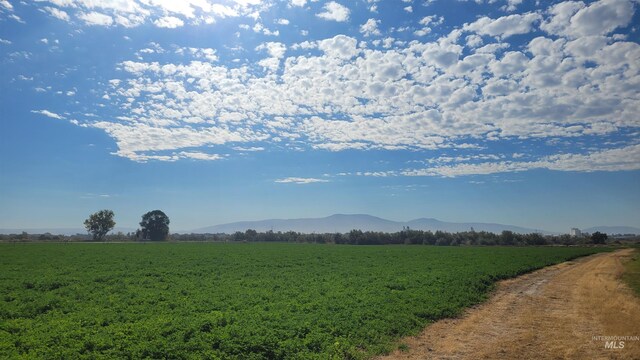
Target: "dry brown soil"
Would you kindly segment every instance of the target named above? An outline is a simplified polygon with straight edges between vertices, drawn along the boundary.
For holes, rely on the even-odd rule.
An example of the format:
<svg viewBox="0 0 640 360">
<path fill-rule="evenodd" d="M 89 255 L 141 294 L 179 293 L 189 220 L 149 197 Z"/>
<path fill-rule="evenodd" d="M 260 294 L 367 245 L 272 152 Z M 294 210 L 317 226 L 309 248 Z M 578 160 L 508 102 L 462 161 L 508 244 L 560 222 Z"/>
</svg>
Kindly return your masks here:
<svg viewBox="0 0 640 360">
<path fill-rule="evenodd" d="M 614 344 L 617 349 L 605 348 L 606 341 L 593 338 L 599 336 L 620 336 L 640 337 L 640 301 L 619 279 L 624 270 L 623 261 L 632 254 L 633 249 L 624 249 L 611 253 L 603 253 L 552 266 L 513 279 L 501 281 L 488 301 L 469 310 L 461 318 L 441 320 L 430 325 L 419 336 L 407 338 L 402 341 L 409 349 L 404 351 L 398 350 L 380 359 L 453 359 L 640 359 L 640 340 L 625 340 L 623 349 L 619 341 Z"/>
</svg>

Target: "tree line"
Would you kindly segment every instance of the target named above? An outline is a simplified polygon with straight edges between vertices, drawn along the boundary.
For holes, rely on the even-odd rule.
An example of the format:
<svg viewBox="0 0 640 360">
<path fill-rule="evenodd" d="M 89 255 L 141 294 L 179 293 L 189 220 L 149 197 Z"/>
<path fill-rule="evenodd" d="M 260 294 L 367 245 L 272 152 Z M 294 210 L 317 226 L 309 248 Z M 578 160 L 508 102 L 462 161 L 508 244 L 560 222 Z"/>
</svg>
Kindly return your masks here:
<svg viewBox="0 0 640 360">
<path fill-rule="evenodd" d="M 589 237 L 577 237 L 566 234 L 557 236 L 534 233 L 526 234 L 515 233 L 511 231 L 503 231 L 499 234 L 483 231 L 470 231 L 453 233 L 441 231 L 430 231 L 406 229 L 394 233 L 352 230 L 348 233 L 334 233 L 310 234 L 291 231 L 285 232 L 259 232 L 250 229 L 243 232 L 236 232 L 232 234 L 172 234 L 171 239 L 175 241 L 202 241 L 225 242 L 278 242 L 332 244 L 361 245 L 425 245 L 448 246 L 479 245 L 491 246 L 495 245 L 506 246 L 576 245 L 595 244 L 606 244 L 608 239 L 607 234 L 596 232 Z"/>
<path fill-rule="evenodd" d="M 469 231 L 453 233 L 441 231 L 426 231 L 407 228 L 395 233 L 365 231 L 354 229 L 347 233 L 336 233 L 310 234 L 291 231 L 283 232 L 260 232 L 250 229 L 243 232 L 238 231 L 232 234 L 169 234 L 170 219 L 162 210 L 149 211 L 143 215 L 136 232 L 125 234 L 121 232 L 107 235 L 116 226 L 113 210 L 101 210 L 92 214 L 83 223 L 90 237 L 79 235 L 68 236 L 47 234 L 31 235 L 26 233 L 7 235 L 0 235 L 0 240 L 21 241 L 86 241 L 90 239 L 96 241 L 189 241 L 232 242 L 275 242 L 362 245 L 425 245 L 448 246 L 480 245 L 489 246 L 497 245 L 502 246 L 578 245 L 607 243 L 608 238 L 607 234 L 596 232 L 587 237 L 578 237 L 567 235 L 543 235 L 538 233 L 522 234 L 504 230 L 499 234 L 483 231 Z M 630 240 L 639 241 L 638 237 Z"/>
</svg>

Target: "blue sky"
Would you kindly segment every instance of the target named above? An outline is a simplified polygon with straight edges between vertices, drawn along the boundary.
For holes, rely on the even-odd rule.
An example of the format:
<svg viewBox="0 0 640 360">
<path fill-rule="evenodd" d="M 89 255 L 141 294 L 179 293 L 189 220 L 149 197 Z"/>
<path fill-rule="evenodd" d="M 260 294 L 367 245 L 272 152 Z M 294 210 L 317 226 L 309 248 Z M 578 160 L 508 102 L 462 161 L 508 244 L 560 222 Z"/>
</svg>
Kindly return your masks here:
<svg viewBox="0 0 640 360">
<path fill-rule="evenodd" d="M 447 221 L 497 222 L 561 232 L 598 225 L 640 225 L 640 87 L 639 2 L 635 0 L 566 1 L 494 0 L 457 1 L 367 0 L 354 1 L 168 0 L 74 0 L 26 1 L 0 0 L 0 228 L 79 227 L 89 214 L 104 208 L 115 210 L 117 226 L 136 227 L 143 212 L 160 208 L 170 216 L 173 230 L 187 230 L 231 221 L 326 216 L 335 213 L 365 213 L 396 220 L 432 217 Z"/>
</svg>

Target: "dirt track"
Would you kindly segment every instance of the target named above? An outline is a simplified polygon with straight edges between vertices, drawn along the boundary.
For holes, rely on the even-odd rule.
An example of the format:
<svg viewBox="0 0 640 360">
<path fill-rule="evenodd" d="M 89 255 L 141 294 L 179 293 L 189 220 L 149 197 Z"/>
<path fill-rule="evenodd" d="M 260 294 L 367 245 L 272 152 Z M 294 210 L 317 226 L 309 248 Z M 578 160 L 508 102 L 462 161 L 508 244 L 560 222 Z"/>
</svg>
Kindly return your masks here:
<svg viewBox="0 0 640 360">
<path fill-rule="evenodd" d="M 640 340 L 625 340 L 623 349 L 620 342 L 615 343 L 616 349 L 605 349 L 605 339 L 593 339 L 598 336 L 619 336 L 640 337 L 640 302 L 619 279 L 624 269 L 620 260 L 633 254 L 631 248 L 610 253 L 600 254 L 553 266 L 513 279 L 502 281 L 489 301 L 469 310 L 459 319 L 443 320 L 430 325 L 419 336 L 406 339 L 402 342 L 410 346 L 408 351 L 397 351 L 382 359 L 640 359 Z"/>
</svg>

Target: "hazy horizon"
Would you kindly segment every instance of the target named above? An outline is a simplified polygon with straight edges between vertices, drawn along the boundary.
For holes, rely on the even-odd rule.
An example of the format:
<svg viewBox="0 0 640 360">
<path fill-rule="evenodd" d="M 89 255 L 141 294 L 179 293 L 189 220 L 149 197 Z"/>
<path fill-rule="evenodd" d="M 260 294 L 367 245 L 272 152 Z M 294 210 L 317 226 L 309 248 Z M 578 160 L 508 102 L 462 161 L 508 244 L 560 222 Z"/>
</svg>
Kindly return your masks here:
<svg viewBox="0 0 640 360">
<path fill-rule="evenodd" d="M 159 208 L 169 216 L 173 232 L 239 221 L 323 217 L 333 214 L 367 214 L 395 221 L 429 218 L 450 222 L 498 223 L 557 232 L 596 226 L 640 226 L 640 4 L 632 0 L 566 1 L 479 0 L 475 1 L 413 0 L 306 1 L 227 0 L 223 1 L 94 1 L 84 0 L 27 2 L 0 0 L 0 215 L 0 228 L 77 228 L 93 211 L 113 209 L 117 227 L 135 228 L 145 212 Z"/>
<path fill-rule="evenodd" d="M 392 232 L 401 231 L 405 226 L 415 230 L 420 230 L 454 232 L 462 232 L 471 230 L 492 232 L 498 234 L 505 230 L 523 234 L 532 233 L 541 233 L 551 235 L 569 234 L 573 226 L 565 229 L 553 230 L 542 228 L 529 228 L 513 224 L 469 221 L 461 222 L 451 222 L 439 219 L 425 217 L 402 220 L 394 219 L 388 219 L 368 214 L 332 214 L 327 216 L 307 218 L 287 218 L 249 219 L 225 223 L 218 223 L 187 229 L 170 228 L 170 233 L 225 233 L 230 234 L 239 231 L 243 232 L 250 229 L 262 232 L 270 230 L 278 232 L 294 231 L 304 233 L 331 233 L 340 232 L 344 233 L 354 230 Z M 72 235 L 86 232 L 77 225 L 68 227 L 22 228 L 0 228 L 0 234 L 19 233 L 23 231 L 30 233 L 46 233 Z M 579 229 L 588 233 L 595 231 L 617 234 L 640 233 L 640 228 L 620 224 L 616 225 L 593 225 Z M 117 225 L 108 233 L 113 234 L 120 232 L 134 232 L 139 226 L 130 227 Z M 440 228 L 435 224 L 410 224 L 413 222 L 422 220 L 433 221 L 445 227 Z M 355 223 L 345 224 L 344 216 L 356 222 Z M 370 219 L 378 222 L 370 223 Z M 389 221 L 396 224 L 388 224 Z M 277 223 L 268 225 L 272 222 Z"/>
</svg>

